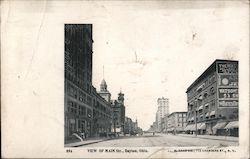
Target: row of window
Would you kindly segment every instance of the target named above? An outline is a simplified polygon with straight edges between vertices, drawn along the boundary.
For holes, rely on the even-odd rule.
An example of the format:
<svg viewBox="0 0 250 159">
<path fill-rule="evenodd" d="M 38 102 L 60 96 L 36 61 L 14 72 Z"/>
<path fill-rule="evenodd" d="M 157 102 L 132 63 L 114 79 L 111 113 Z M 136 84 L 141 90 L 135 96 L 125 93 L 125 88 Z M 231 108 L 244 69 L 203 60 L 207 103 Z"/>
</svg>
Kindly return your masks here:
<svg viewBox="0 0 250 159">
<path fill-rule="evenodd" d="M 198 116 L 196 119 L 197 122 L 205 120 L 212 119 L 216 117 L 215 115 L 210 115 L 212 116 Z M 190 120 L 188 120 L 188 123 L 195 123 L 194 119 Z"/>
<path fill-rule="evenodd" d="M 67 91 L 70 96 L 76 99 L 77 99 L 82 102 L 86 104 L 91 106 L 92 104 L 92 99 L 91 97 L 87 95 L 83 92 L 72 86 L 73 85 L 68 85 L 68 89 Z"/>
<path fill-rule="evenodd" d="M 66 72 L 66 73 L 65 75 L 68 80 L 71 81 L 76 85 L 82 89 L 90 93 L 91 93 L 91 85 L 82 79 L 76 76 L 75 76 L 73 72 Z"/>
<path fill-rule="evenodd" d="M 207 78 L 202 82 L 201 81 L 200 85 L 198 85 L 190 90 L 187 95 L 189 97 L 187 98 L 192 98 L 192 97 L 197 95 L 197 93 L 198 95 L 200 91 L 205 89 L 210 85 L 216 81 L 215 79 L 215 75 L 213 75 Z"/>
<path fill-rule="evenodd" d="M 98 118 L 102 117 L 107 118 L 111 118 L 111 113 L 109 114 L 101 113 L 97 111 L 94 110 L 93 114 L 94 118 Z"/>
<path fill-rule="evenodd" d="M 89 109 L 81 105 L 79 105 L 76 103 L 72 101 L 68 101 L 67 110 L 67 111 L 71 113 L 85 116 L 88 115 L 86 116 L 90 117 L 92 116 L 92 112 L 91 109 Z"/>
<path fill-rule="evenodd" d="M 201 101 L 196 104 L 198 105 L 190 104 L 188 106 L 188 112 L 193 111 L 194 113 L 195 109 L 197 111 L 201 110 L 205 108 L 205 109 L 209 109 L 209 107 L 212 109 L 216 108 L 215 107 L 215 100 L 213 99 L 210 101 L 205 103 L 205 102 L 206 101 L 202 102 Z"/>
</svg>

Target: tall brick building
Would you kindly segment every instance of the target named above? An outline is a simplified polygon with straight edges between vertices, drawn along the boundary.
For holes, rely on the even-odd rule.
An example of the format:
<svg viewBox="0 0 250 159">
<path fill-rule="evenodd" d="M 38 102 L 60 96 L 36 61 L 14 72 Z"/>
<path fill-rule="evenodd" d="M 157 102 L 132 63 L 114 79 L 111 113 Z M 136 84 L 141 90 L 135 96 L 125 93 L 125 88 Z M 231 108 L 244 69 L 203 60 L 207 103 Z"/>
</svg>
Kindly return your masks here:
<svg viewBox="0 0 250 159">
<path fill-rule="evenodd" d="M 238 136 L 238 61 L 226 60 L 215 60 L 187 89 L 186 93 L 187 93 L 188 110 L 187 115 L 187 127 L 184 129 L 189 133 L 194 133 L 197 129 L 198 134 L 206 134 L 229 135 Z"/>
<path fill-rule="evenodd" d="M 92 121 L 93 117 L 92 96 L 92 42 L 93 44 L 92 35 L 92 24 L 66 24 L 65 27 L 65 102 L 64 106 L 65 114 L 65 138 L 68 138 L 73 132 L 80 131 L 80 132 L 85 131 L 89 136 L 92 132 Z"/>
</svg>

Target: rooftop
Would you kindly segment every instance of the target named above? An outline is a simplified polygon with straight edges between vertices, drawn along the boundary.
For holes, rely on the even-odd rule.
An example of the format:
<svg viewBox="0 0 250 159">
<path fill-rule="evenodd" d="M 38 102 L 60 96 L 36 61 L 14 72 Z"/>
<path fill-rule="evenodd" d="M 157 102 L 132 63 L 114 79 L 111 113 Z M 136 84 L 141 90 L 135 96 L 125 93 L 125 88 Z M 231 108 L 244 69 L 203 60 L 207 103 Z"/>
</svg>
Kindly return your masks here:
<svg viewBox="0 0 250 159">
<path fill-rule="evenodd" d="M 216 70 L 216 63 L 219 62 L 239 62 L 235 60 L 228 60 L 216 59 L 201 75 L 188 87 L 186 93 L 192 88 L 195 86 L 202 80 L 206 77 L 212 72 L 215 72 Z"/>
</svg>

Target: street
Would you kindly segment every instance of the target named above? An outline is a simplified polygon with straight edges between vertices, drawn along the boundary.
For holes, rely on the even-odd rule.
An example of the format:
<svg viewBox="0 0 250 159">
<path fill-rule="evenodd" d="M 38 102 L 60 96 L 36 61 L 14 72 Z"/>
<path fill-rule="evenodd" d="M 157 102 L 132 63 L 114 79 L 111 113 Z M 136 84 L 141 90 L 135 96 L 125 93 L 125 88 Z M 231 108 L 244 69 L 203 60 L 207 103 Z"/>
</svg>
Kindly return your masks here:
<svg viewBox="0 0 250 159">
<path fill-rule="evenodd" d="M 89 147 L 144 147 L 165 146 L 165 147 L 172 146 L 237 146 L 239 142 L 235 141 L 229 141 L 225 140 L 225 137 L 221 137 L 221 139 L 209 139 L 201 138 L 190 135 L 186 135 L 158 134 L 154 135 L 150 134 L 146 134 L 142 136 L 125 136 L 115 139 L 105 141 L 97 143 L 86 145 Z"/>
</svg>

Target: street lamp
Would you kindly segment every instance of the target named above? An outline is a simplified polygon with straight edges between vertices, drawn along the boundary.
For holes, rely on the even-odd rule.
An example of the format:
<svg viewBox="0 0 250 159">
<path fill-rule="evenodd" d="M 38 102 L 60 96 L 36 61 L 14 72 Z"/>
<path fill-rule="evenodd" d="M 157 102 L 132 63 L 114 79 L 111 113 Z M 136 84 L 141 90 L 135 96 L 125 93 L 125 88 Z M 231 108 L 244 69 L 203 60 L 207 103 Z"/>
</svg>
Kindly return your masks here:
<svg viewBox="0 0 250 159">
<path fill-rule="evenodd" d="M 197 105 L 197 99 L 195 102 L 195 136 L 197 136 L 197 107 L 198 103 Z"/>
</svg>

